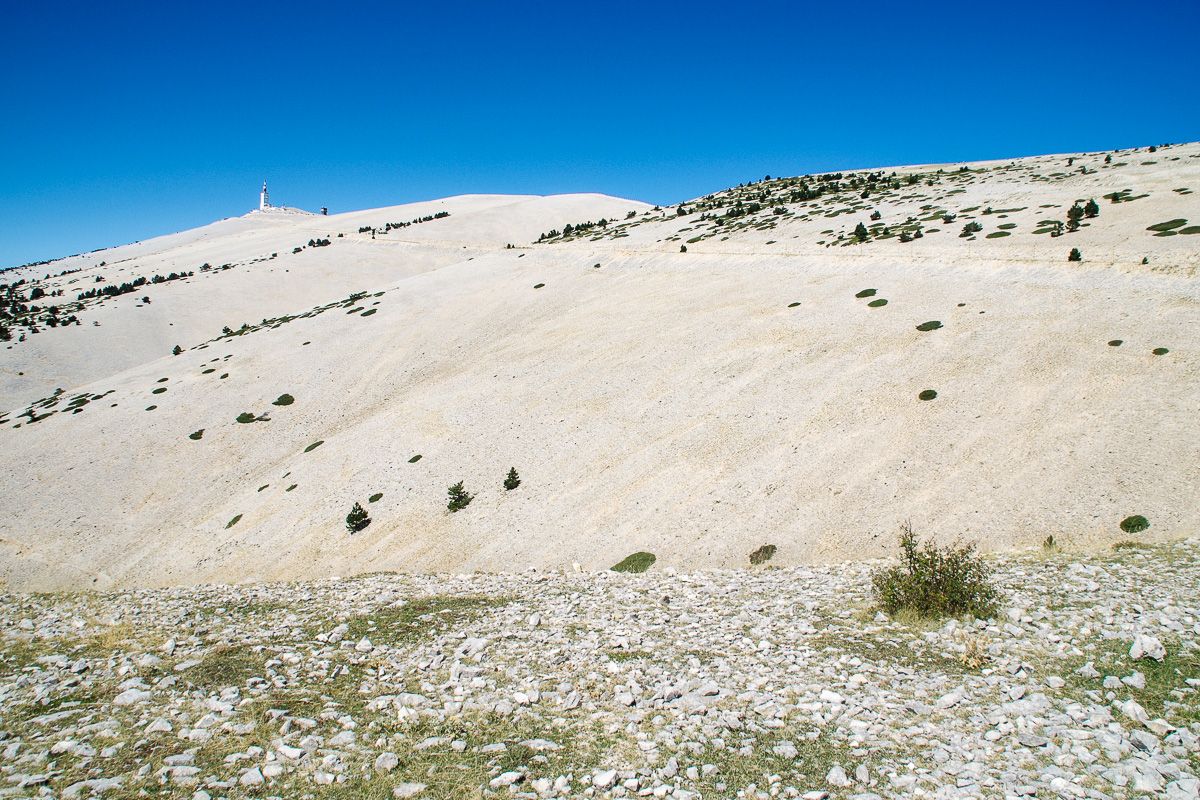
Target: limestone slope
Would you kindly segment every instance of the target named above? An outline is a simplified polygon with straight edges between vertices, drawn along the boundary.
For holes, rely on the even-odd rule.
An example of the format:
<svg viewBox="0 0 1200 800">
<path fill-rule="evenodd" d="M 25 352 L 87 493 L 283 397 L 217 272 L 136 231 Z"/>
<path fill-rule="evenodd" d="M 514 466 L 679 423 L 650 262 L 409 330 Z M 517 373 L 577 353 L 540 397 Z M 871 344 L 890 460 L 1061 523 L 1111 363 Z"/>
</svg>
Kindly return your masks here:
<svg viewBox="0 0 1200 800">
<path fill-rule="evenodd" d="M 10 584 L 21 587 L 142 585 L 320 576 L 379 570 L 605 568 L 638 549 L 656 553 L 659 567 L 741 566 L 756 546 L 775 543 L 782 564 L 880 555 L 903 519 L 940 538 L 963 537 L 995 550 L 1037 544 L 1048 535 L 1082 546 L 1130 538 L 1117 524 L 1137 513 L 1152 523 L 1142 538 L 1193 534 L 1200 505 L 1200 438 L 1196 434 L 1200 237 L 1183 232 L 1200 222 L 1191 190 L 1200 186 L 1200 146 L 1182 145 L 1145 152 L 1045 157 L 993 164 L 885 170 L 831 178 L 818 198 L 790 199 L 819 178 L 763 181 L 660 210 L 610 197 L 469 198 L 329 217 L 263 215 L 222 223 L 231 230 L 131 255 L 127 274 L 200 263 L 237 265 L 150 287 L 150 306 L 136 292 L 80 309 L 81 325 L 34 334 L 3 353 L 8 405 L 0 433 L 9 466 L 0 484 L 10 511 L 0 522 L 0 570 Z M 1036 233 L 1092 197 L 1100 208 L 1072 234 Z M 48 375 L 78 377 L 57 400 L 24 406 Z M 445 511 L 446 488 L 460 479 L 476 499 L 458 514 Z M 351 536 L 342 521 L 356 500 L 370 510 L 372 525 Z M 383 225 L 434 214 L 441 207 L 451 216 L 381 233 Z M 514 465 L 524 482 L 509 493 L 500 484 Z M 86 269 L 55 280 L 86 285 Z M 1146 228 L 1181 219 L 1166 237 Z M 983 230 L 959 236 L 972 220 Z"/>
</svg>

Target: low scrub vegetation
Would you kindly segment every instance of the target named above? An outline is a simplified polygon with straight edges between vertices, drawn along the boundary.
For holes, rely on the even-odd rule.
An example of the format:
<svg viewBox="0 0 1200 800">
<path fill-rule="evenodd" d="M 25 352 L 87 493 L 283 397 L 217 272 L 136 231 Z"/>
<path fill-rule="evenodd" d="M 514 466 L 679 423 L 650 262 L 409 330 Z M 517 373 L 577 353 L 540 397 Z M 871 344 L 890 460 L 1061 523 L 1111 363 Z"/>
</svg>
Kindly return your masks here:
<svg viewBox="0 0 1200 800">
<path fill-rule="evenodd" d="M 990 571 L 972 545 L 949 545 L 941 547 L 931 542 L 921 543 L 909 523 L 903 526 L 900 538 L 900 564 L 878 570 L 871 575 L 874 594 L 882 609 L 891 615 L 905 610 L 926 618 L 968 614 L 980 618 L 990 618 L 996 612 L 999 594 L 992 581 Z"/>
<path fill-rule="evenodd" d="M 647 571 L 656 561 L 656 556 L 651 553 L 642 551 L 631 554 L 612 567 L 611 571 L 617 572 L 634 573 L 642 573 Z"/>
</svg>

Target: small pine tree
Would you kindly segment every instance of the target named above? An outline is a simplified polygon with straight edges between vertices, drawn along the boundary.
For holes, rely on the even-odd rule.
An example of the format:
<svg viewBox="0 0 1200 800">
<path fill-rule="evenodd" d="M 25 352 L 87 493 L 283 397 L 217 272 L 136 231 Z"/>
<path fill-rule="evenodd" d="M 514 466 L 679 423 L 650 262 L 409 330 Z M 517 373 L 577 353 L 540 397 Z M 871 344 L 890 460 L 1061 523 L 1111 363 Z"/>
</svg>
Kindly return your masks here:
<svg viewBox="0 0 1200 800">
<path fill-rule="evenodd" d="M 1106 154 L 1104 161 L 1105 164 L 1111 164 L 1112 162 L 1112 158 L 1111 154 Z"/>
<path fill-rule="evenodd" d="M 181 354 L 183 352 L 181 347 L 177 344 L 173 349 L 172 351 L 173 355 L 177 356 Z"/>
<path fill-rule="evenodd" d="M 451 512 L 456 512 L 466 507 L 472 501 L 473 496 L 464 489 L 463 482 L 460 481 L 448 488 L 448 502 L 447 509 Z"/>
<path fill-rule="evenodd" d="M 688 251 L 686 245 L 681 245 L 680 250 L 681 253 L 685 253 Z"/>
<path fill-rule="evenodd" d="M 1076 203 L 1068 210 L 1067 215 L 1068 218 L 1067 227 L 1068 232 L 1076 232 L 1080 226 L 1080 222 L 1084 216 L 1084 209 Z"/>
<path fill-rule="evenodd" d="M 351 534 L 359 532 L 368 526 L 371 521 L 365 509 L 356 501 L 346 518 L 346 525 L 347 529 Z"/>
<path fill-rule="evenodd" d="M 1089 199 L 1084 207 L 1084 212 L 1086 217 L 1091 218 L 1097 217 L 1100 212 L 1100 208 L 1094 199 Z"/>
<path fill-rule="evenodd" d="M 509 471 L 503 483 L 505 490 L 510 491 L 516 488 L 520 485 L 521 481 L 516 470 L 513 466 Z"/>
<path fill-rule="evenodd" d="M 1068 258 L 1068 262 L 1078 262 L 1082 261 L 1082 256 L 1080 250 L 1077 248 L 1072 248 L 1069 253 Z"/>
<path fill-rule="evenodd" d="M 864 224 L 859 222 L 854 231 L 854 235 L 859 242 L 863 242 L 868 238 L 869 234 L 868 230 Z"/>
</svg>

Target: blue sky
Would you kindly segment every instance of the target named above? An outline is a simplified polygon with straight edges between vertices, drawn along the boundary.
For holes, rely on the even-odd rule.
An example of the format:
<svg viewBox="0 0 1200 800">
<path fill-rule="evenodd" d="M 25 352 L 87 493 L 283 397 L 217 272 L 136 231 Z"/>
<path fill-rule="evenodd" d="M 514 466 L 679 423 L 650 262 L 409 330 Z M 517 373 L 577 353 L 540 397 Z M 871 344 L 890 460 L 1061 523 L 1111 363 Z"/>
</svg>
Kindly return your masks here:
<svg viewBox="0 0 1200 800">
<path fill-rule="evenodd" d="M 1194 62 L 1200 26 L 1200 1 L 1147 4 L 1059 3 L 958 4 L 749 2 L 459 3 L 448 2 L 335 4 L 297 0 L 285 3 L 24 3 L 8 5 L 0 61 L 0 265 L 9 266 L 141 239 L 244 213 L 256 204 L 259 184 L 266 177 L 276 203 L 337 212 L 470 192 L 543 193 L 594 191 L 668 204 L 756 177 L 918 162 L 965 160 L 1125 147 L 1200 139 L 1200 90 Z"/>
</svg>

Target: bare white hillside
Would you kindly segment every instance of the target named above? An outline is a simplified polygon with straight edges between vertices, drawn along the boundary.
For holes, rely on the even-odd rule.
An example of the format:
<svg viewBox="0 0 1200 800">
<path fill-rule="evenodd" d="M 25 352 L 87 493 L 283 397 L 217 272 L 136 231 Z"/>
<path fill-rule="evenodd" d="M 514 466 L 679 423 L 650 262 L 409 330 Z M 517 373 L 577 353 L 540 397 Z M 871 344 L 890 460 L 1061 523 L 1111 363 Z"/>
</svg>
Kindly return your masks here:
<svg viewBox="0 0 1200 800">
<path fill-rule="evenodd" d="M 338 575 L 379 570 L 605 568 L 634 551 L 653 552 L 660 567 L 742 566 L 753 548 L 774 543 L 780 564 L 881 555 L 903 519 L 940 538 L 964 537 L 992 550 L 1039 544 L 1047 535 L 1076 546 L 1194 534 L 1200 506 L 1199 363 L 1200 145 L 1145 150 L 923 167 L 758 182 L 665 209 L 597 195 L 526 197 L 473 196 L 327 217 L 258 213 L 177 235 L 36 268 L 37 275 L 82 269 L 38 284 L 69 297 L 99 284 L 190 269 L 194 274 L 73 309 L 81 324 L 41 330 L 0 350 L 0 439 L 8 464 L 0 483 L 11 512 L 0 521 L 0 575 L 15 587 L 146 585 Z M 457 514 L 446 511 L 446 487 L 461 480 L 476 498 Z M 351 536 L 343 520 L 355 501 L 368 508 L 372 524 Z M 1150 529 L 1131 535 L 1119 525 L 1133 514 L 1147 517 Z M 385 226 L 442 212 L 450 216 L 384 231 Z M 1066 233 L 1072 205 L 1094 208 Z M 523 480 L 513 492 L 500 485 L 511 466 Z"/>
</svg>

